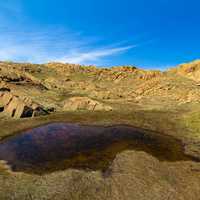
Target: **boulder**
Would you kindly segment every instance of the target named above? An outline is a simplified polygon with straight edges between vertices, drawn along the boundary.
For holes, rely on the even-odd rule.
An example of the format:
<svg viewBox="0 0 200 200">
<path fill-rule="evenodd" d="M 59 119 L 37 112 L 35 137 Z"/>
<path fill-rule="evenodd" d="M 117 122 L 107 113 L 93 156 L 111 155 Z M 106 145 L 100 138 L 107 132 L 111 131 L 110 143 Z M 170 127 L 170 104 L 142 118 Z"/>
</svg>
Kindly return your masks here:
<svg viewBox="0 0 200 200">
<path fill-rule="evenodd" d="M 49 113 L 43 109 L 42 106 L 32 102 L 32 100 L 28 98 L 25 98 L 23 99 L 15 95 L 14 95 L 10 92 L 1 92 L 0 95 L 0 112 L 4 112 L 7 115 L 11 117 L 18 118 L 22 118 L 33 117 L 43 115 L 45 115 Z"/>
<path fill-rule="evenodd" d="M 10 117 L 21 118 L 28 117 L 32 117 L 33 111 L 33 109 L 29 107 L 23 102 L 18 98 L 14 96 L 12 99 L 12 101 L 6 106 L 5 111 Z"/>
<path fill-rule="evenodd" d="M 2 105 L 7 106 L 11 101 L 13 97 L 13 95 L 11 93 L 7 92 L 5 93 L 1 93 L 1 101 L 0 99 L 1 104 L 4 104 Z"/>
<path fill-rule="evenodd" d="M 105 105 L 97 101 L 91 99 L 87 97 L 73 97 L 64 102 L 64 111 L 72 111 L 81 110 L 98 111 L 111 111 L 112 109 L 112 107 L 107 105 Z"/>
</svg>

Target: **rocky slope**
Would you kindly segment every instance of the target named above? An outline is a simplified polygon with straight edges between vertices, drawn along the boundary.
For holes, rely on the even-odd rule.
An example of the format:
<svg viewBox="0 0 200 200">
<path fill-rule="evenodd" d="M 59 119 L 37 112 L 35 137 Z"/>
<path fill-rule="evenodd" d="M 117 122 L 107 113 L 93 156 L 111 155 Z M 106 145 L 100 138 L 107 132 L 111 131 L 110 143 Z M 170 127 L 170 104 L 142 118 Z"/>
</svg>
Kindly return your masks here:
<svg viewBox="0 0 200 200">
<path fill-rule="evenodd" d="M 174 69 L 171 69 L 165 72 L 157 71 L 147 71 L 130 66 L 106 68 L 97 68 L 93 66 L 85 66 L 69 64 L 54 63 L 50 63 L 42 65 L 36 65 L 25 63 L 21 64 L 15 63 L 10 63 L 0 62 L 0 90 L 3 92 L 10 92 L 14 95 L 20 96 L 20 98 L 27 98 L 43 107 L 47 110 L 57 111 L 74 110 L 78 109 L 77 103 L 83 105 L 86 97 L 90 99 L 98 104 L 98 110 L 118 110 L 120 105 L 128 103 L 132 103 L 141 106 L 163 107 L 171 105 L 179 105 L 189 103 L 199 103 L 200 99 L 199 75 L 200 71 L 200 61 L 196 61 L 191 63 L 181 65 Z M 85 110 L 90 110 L 89 106 L 83 106 Z M 110 109 L 105 109 L 105 106 L 109 106 Z M 74 98 L 73 101 L 69 98 Z M 85 97 L 81 99 L 80 97 Z"/>
</svg>

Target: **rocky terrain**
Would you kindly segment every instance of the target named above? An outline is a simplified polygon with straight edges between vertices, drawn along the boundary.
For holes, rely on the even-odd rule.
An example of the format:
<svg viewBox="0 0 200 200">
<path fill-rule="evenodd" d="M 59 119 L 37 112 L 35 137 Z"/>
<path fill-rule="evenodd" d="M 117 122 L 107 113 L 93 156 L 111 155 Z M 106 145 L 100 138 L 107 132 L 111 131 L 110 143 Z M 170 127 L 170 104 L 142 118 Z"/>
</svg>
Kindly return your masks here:
<svg viewBox="0 0 200 200">
<path fill-rule="evenodd" d="M 36 200 L 96 200 L 108 200 L 151 200 L 200 200 L 200 93 L 200 60 L 191 63 L 183 64 L 165 71 L 145 70 L 132 66 L 123 66 L 107 68 L 100 68 L 93 66 L 85 66 L 70 64 L 54 63 L 40 64 L 0 62 L 0 125 L 1 129 L 0 136 L 1 140 L 29 129 L 53 122 L 66 122 L 90 125 L 108 125 L 125 124 L 170 136 L 183 143 L 185 153 L 197 160 L 181 161 L 161 161 L 147 152 L 130 150 L 119 153 L 106 171 L 75 169 L 71 168 L 41 175 L 32 173 L 18 172 L 13 171 L 3 160 L 0 165 L 0 199 L 5 200 L 17 199 Z"/>
<path fill-rule="evenodd" d="M 41 65 L 10 63 L 0 62 L 0 89 L 2 96 L 0 100 L 1 104 L 4 104 L 2 98 L 5 93 L 9 93 L 14 96 L 18 96 L 24 104 L 31 104 L 29 102 L 34 102 L 47 110 L 61 112 L 64 110 L 91 110 L 92 105 L 98 104 L 97 110 L 119 110 L 120 104 L 133 103 L 142 106 L 161 107 L 191 103 L 199 103 L 199 98 L 200 60 L 189 64 L 184 64 L 164 72 L 158 71 L 147 71 L 131 66 L 104 68 L 99 68 L 92 66 L 85 66 L 68 64 L 52 63 Z M 9 97 L 5 97 L 8 101 Z"/>
</svg>

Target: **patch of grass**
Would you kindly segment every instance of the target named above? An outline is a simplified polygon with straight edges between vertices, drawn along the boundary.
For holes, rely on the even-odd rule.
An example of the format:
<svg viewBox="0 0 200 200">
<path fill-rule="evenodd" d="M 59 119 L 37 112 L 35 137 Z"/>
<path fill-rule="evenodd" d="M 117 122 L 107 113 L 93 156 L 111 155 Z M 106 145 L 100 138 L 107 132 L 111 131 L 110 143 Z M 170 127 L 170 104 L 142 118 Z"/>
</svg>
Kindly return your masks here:
<svg viewBox="0 0 200 200">
<path fill-rule="evenodd" d="M 200 139 L 200 113 L 198 110 L 194 112 L 192 112 L 188 114 L 183 117 L 182 122 L 187 128 L 187 129 L 189 132 L 191 136 L 192 137 L 196 139 Z"/>
</svg>

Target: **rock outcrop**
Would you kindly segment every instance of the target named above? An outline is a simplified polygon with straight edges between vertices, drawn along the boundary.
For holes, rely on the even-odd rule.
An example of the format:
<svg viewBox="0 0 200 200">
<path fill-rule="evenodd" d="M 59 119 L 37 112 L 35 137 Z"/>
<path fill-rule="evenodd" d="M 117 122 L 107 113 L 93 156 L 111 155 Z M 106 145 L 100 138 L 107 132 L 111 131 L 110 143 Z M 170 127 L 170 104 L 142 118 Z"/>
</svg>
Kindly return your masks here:
<svg viewBox="0 0 200 200">
<path fill-rule="evenodd" d="M 105 105 L 97 101 L 91 99 L 87 97 L 73 97 L 64 102 L 64 111 L 72 111 L 81 110 L 98 111 L 111 111 L 112 109 L 112 107 L 107 105 Z"/>
<path fill-rule="evenodd" d="M 25 98 L 21 99 L 21 98 L 15 95 L 14 95 L 10 92 L 0 92 L 0 112 L 4 112 L 7 115 L 11 117 L 18 118 L 22 118 L 33 117 L 37 116 L 44 115 L 48 114 L 41 106 L 37 104 L 32 102 L 29 98 Z"/>
<path fill-rule="evenodd" d="M 16 82 L 23 81 L 24 79 L 21 75 L 16 73 L 12 71 L 7 71 L 0 69 L 1 71 L 0 76 L 0 80 L 8 82 Z"/>
<path fill-rule="evenodd" d="M 145 73 L 139 76 L 139 79 L 146 80 L 151 80 L 151 79 L 163 76 L 162 72 L 158 71 L 145 71 Z"/>
<path fill-rule="evenodd" d="M 199 82 L 200 80 L 200 60 L 195 60 L 195 61 L 188 63 L 182 64 L 177 67 L 170 69 L 168 71 L 174 74 L 174 73 L 185 77 Z"/>
</svg>

